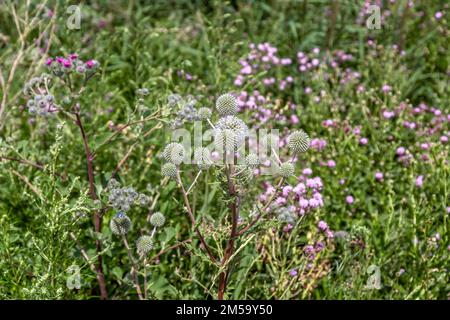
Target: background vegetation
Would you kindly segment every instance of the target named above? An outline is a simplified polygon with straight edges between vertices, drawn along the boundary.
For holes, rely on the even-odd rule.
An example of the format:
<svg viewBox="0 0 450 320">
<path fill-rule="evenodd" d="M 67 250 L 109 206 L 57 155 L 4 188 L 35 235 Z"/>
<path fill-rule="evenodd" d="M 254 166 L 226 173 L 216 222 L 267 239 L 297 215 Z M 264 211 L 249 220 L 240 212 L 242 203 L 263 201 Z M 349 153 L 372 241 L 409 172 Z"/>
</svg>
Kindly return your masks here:
<svg viewBox="0 0 450 320">
<path fill-rule="evenodd" d="M 101 296 L 93 267 L 101 257 L 109 299 L 137 299 L 126 249 L 107 227 L 116 210 L 108 206 L 107 184 L 112 175 L 124 186 L 131 186 L 151 199 L 148 206 L 131 208 L 129 215 L 134 225 L 128 237 L 133 251 L 138 235 L 151 231 L 147 215 L 159 210 L 167 218 L 164 226 L 157 231 L 153 249 L 139 274 L 142 284 L 146 272 L 149 299 L 216 299 L 219 269 L 206 260 L 184 211 L 182 197 L 175 182 L 161 176 L 161 151 L 170 140 L 172 115 L 167 101 L 169 94 L 194 95 L 201 106 L 213 108 L 216 98 L 224 92 L 261 97 L 257 109 L 243 108 L 240 115 L 249 125 L 280 129 L 283 134 L 301 127 L 316 141 L 311 150 L 301 156 L 296 166 L 296 176 L 308 175 L 307 168 L 323 182 L 323 206 L 290 226 L 281 219 L 267 219 L 249 232 L 239 243 L 225 298 L 249 299 L 448 299 L 449 205 L 449 92 L 448 3 L 444 1 L 381 1 L 382 29 L 370 30 L 365 26 L 364 1 L 105 1 L 81 1 L 82 18 L 80 30 L 70 30 L 65 23 L 71 14 L 66 11 L 72 1 L 47 1 L 44 8 L 39 1 L 0 2 L 0 138 L 0 297 L 4 299 L 92 299 Z M 61 112 L 51 117 L 30 116 L 22 90 L 26 82 L 46 71 L 45 59 L 74 53 L 84 60 L 96 59 L 101 67 L 78 99 L 90 148 L 94 153 L 95 192 L 100 199 L 95 201 L 89 195 L 85 153 L 79 128 Z M 228 209 L 215 178 L 214 168 L 201 175 L 190 197 L 208 243 L 218 244 L 229 233 Z M 277 49 L 276 56 L 290 58 L 293 63 L 252 70 L 241 84 L 237 81 L 253 44 L 269 43 Z M 265 182 L 274 183 L 270 177 L 260 176 L 247 186 L 243 217 L 244 221 L 251 210 L 250 204 L 266 190 Z M 305 253 L 305 247 L 320 240 L 317 223 L 326 220 L 335 237 L 324 241 L 327 247 L 311 260 Z M 81 289 L 68 289 L 67 283 L 72 265 L 80 266 Z M 367 288 L 371 264 L 380 268 L 381 289 Z M 320 60 L 320 65 L 302 73 L 299 52 Z M 60 82 L 52 87 L 58 102 L 71 95 Z M 94 212 L 102 213 L 103 229 L 94 231 L 92 219 Z M 195 178 L 196 170 L 182 170 L 187 185 Z M 291 75 L 293 82 L 282 90 L 278 83 Z M 143 98 L 135 95 L 139 88 L 148 88 L 149 94 Z M 275 85 L 266 85 L 264 79 L 275 78 Z M 265 110 L 271 110 L 266 117 L 259 114 Z M 222 248 L 213 246 L 220 256 Z M 101 244 L 101 251 L 96 250 L 96 242 Z"/>
</svg>

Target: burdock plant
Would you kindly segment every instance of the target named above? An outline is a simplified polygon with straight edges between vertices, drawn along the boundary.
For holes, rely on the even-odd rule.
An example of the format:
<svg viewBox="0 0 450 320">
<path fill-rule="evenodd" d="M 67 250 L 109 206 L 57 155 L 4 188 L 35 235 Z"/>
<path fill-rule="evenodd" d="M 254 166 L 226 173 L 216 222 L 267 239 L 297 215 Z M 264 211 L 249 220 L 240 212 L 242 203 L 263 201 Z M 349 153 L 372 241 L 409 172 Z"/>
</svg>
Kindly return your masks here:
<svg viewBox="0 0 450 320">
<path fill-rule="evenodd" d="M 219 269 L 217 299 L 223 299 L 227 288 L 233 263 L 232 258 L 235 254 L 235 243 L 258 223 L 274 200 L 275 191 L 269 200 L 263 204 L 256 204 L 257 212 L 245 226 L 238 223 L 247 178 L 252 178 L 254 170 L 258 168 L 260 164 L 259 156 L 254 153 L 243 155 L 243 163 L 237 163 L 237 154 L 240 153 L 249 136 L 249 130 L 245 122 L 237 117 L 238 107 L 236 98 L 231 94 L 220 95 L 216 102 L 216 108 L 219 118 L 213 125 L 211 110 L 203 106 L 198 112 L 200 120 L 205 120 L 209 123 L 213 130 L 214 143 L 215 151 L 222 155 L 223 162 L 212 162 L 210 149 L 203 147 L 197 147 L 194 151 L 194 163 L 198 165 L 199 171 L 190 187 L 186 189 L 182 180 L 180 170 L 186 151 L 181 144 L 173 142 L 167 145 L 163 151 L 163 157 L 166 162 L 162 166 L 162 175 L 176 180 L 183 197 L 184 206 L 192 226 L 201 244 L 201 249 L 205 252 L 211 263 Z M 206 239 L 203 235 L 203 231 L 189 199 L 189 195 L 196 183 L 202 171 L 212 168 L 215 172 L 224 193 L 229 212 L 228 216 L 231 227 L 224 246 L 220 243 L 215 246 L 210 245 L 211 239 Z M 277 136 L 271 134 L 265 137 L 261 143 L 275 154 L 276 163 L 273 163 L 279 178 L 276 188 L 278 192 L 284 180 L 292 176 L 295 170 L 293 160 L 298 153 L 305 152 L 309 148 L 310 140 L 305 131 L 299 130 L 291 134 L 288 145 L 293 153 L 292 158 L 282 163 L 279 156 L 274 149 L 279 140 Z"/>
<path fill-rule="evenodd" d="M 107 209 L 111 206 L 121 212 L 112 219 L 110 226 L 113 233 L 125 236 L 129 220 L 125 213 L 135 204 L 145 205 L 149 201 L 145 195 L 138 194 L 131 188 L 115 188 L 109 187 L 110 192 L 108 201 L 109 205 L 102 206 L 100 197 L 97 192 L 94 161 L 101 148 L 109 144 L 123 131 L 133 125 L 140 124 L 159 117 L 160 109 L 145 117 L 141 116 L 138 120 L 131 121 L 118 128 L 95 149 L 91 149 L 93 144 L 90 138 L 96 135 L 86 132 L 84 118 L 87 112 L 82 104 L 82 99 L 88 86 L 97 75 L 101 64 L 95 59 L 82 60 L 76 53 L 64 57 L 60 56 L 47 58 L 46 62 L 47 72 L 38 77 L 33 78 L 26 83 L 23 89 L 23 93 L 26 99 L 26 106 L 31 116 L 60 116 L 70 120 L 78 129 L 84 151 L 86 174 L 88 185 L 88 194 L 95 206 L 92 210 L 94 233 L 101 234 L 104 216 Z M 95 240 L 96 262 L 92 269 L 96 274 L 101 299 L 108 299 L 108 293 L 103 268 L 103 247 L 101 239 L 97 236 Z M 140 89 L 137 93 L 139 102 L 143 102 L 143 97 L 149 94 L 148 89 Z M 117 165 L 112 175 L 114 176 L 127 159 L 126 155 Z M 155 129 L 160 128 L 158 124 L 143 135 L 147 136 Z M 90 259 L 85 258 L 91 263 Z"/>
</svg>

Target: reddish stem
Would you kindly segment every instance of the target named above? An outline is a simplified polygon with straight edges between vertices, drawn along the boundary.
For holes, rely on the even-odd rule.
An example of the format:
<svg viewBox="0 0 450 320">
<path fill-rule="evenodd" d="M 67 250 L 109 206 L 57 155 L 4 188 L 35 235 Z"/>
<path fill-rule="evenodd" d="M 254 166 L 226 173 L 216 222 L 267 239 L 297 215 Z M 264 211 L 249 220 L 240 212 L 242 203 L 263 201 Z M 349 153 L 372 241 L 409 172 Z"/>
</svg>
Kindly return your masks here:
<svg viewBox="0 0 450 320">
<path fill-rule="evenodd" d="M 93 159 L 90 150 L 88 142 L 83 125 L 81 119 L 80 115 L 77 111 L 75 114 L 76 118 L 76 124 L 79 128 L 81 133 L 84 145 L 87 167 L 89 186 L 89 194 L 92 200 L 97 200 L 98 198 L 95 191 L 95 185 L 93 165 Z M 96 242 L 97 262 L 96 268 L 97 278 L 100 290 L 100 296 L 102 300 L 108 299 L 108 297 L 102 263 L 101 248 L 101 242 L 97 238 Z M 102 217 L 98 211 L 96 210 L 93 217 L 94 227 L 95 232 L 101 233 L 102 223 Z"/>
<path fill-rule="evenodd" d="M 232 200 L 230 205 L 232 226 L 231 229 L 230 237 L 228 241 L 221 264 L 224 266 L 232 256 L 234 249 L 234 239 L 238 236 L 237 229 L 239 206 L 239 198 L 236 192 L 236 188 L 231 178 L 234 173 L 234 167 L 232 164 L 227 172 L 228 188 L 229 197 L 230 196 Z M 227 266 L 226 270 L 220 274 L 219 279 L 218 300 L 223 300 L 224 293 L 227 285 L 230 268 L 231 267 Z"/>
</svg>

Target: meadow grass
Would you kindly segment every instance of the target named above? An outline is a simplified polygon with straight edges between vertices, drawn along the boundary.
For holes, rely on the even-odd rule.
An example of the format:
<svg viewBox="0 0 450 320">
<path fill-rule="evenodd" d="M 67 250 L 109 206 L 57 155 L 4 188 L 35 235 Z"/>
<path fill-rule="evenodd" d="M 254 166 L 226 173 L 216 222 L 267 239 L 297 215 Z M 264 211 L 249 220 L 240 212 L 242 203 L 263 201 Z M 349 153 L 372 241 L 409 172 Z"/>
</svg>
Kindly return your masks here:
<svg viewBox="0 0 450 320">
<path fill-rule="evenodd" d="M 69 1 L 47 1 L 44 6 L 34 1 L 3 1 L 0 6 L 0 298 L 4 299 L 99 299 L 173 299 L 249 299 L 448 299 L 449 229 L 449 141 L 450 136 L 448 19 L 449 5 L 444 1 L 381 1 L 381 29 L 370 30 L 365 24 L 364 1 L 112 1 L 100 0 L 83 3 L 80 29 L 67 28 Z M 291 159 L 286 139 L 294 130 L 303 129 L 311 139 L 310 150 L 295 157 L 295 173 L 280 182 L 283 191 L 276 189 L 279 178 L 259 174 L 231 179 L 230 167 L 212 167 L 199 174 L 196 165 L 177 165 L 177 176 L 160 170 L 163 165 L 174 160 L 163 155 L 175 129 L 181 126 L 192 132 L 195 126 L 187 114 L 205 106 L 214 111 L 211 121 L 217 125 L 216 98 L 225 93 L 233 93 L 239 104 L 238 116 L 250 128 L 278 129 L 281 137 L 279 156 L 283 162 Z M 68 56 L 75 53 L 85 62 L 94 60 L 100 64 L 86 84 L 74 75 L 71 84 L 53 75 L 51 91 L 61 110 L 48 116 L 30 114 L 23 88 L 34 77 L 53 72 L 46 64 L 47 58 Z M 239 225 L 243 228 L 253 220 L 256 202 L 266 203 L 275 190 L 274 205 L 266 215 L 231 242 L 233 204 L 239 196 Z M 132 222 L 131 230 L 122 234 L 109 226 L 119 211 L 125 211 Z M 123 187 L 131 202 L 111 201 L 111 194 Z M 291 189 L 306 184 L 304 208 Z M 152 235 L 152 244 L 141 242 L 136 254 L 136 240 L 143 235 Z M 154 212 L 161 212 L 166 221 L 152 220 Z M 230 181 L 235 182 L 237 191 L 230 190 Z"/>
</svg>

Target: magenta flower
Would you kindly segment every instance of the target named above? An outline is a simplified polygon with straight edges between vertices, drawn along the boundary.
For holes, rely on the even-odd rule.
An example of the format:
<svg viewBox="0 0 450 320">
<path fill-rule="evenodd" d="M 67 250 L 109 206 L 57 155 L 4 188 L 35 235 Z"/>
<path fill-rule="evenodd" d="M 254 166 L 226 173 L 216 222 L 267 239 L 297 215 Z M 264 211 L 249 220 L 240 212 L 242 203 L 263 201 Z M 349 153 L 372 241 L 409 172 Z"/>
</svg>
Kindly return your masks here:
<svg viewBox="0 0 450 320">
<path fill-rule="evenodd" d="M 295 115 L 291 115 L 290 120 L 291 124 L 298 124 L 299 122 L 299 120 L 297 116 Z"/>
<path fill-rule="evenodd" d="M 430 146 L 430 144 L 428 143 L 423 143 L 422 142 L 421 147 L 423 150 L 428 150 Z"/>
<path fill-rule="evenodd" d="M 420 175 L 416 178 L 415 183 L 416 187 L 417 187 L 421 188 L 423 185 L 423 177 L 424 176 Z"/>
<path fill-rule="evenodd" d="M 282 193 L 283 197 L 286 197 L 284 198 L 288 197 L 288 195 L 292 192 L 293 188 L 293 187 L 288 185 L 288 186 L 283 187 L 282 189 Z"/>
<path fill-rule="evenodd" d="M 92 69 L 95 65 L 95 61 L 93 60 L 88 60 L 86 63 L 87 68 Z"/>
<path fill-rule="evenodd" d="M 383 93 L 387 93 L 391 91 L 392 88 L 390 88 L 392 87 L 386 84 L 384 84 L 381 89 Z"/>
<path fill-rule="evenodd" d="M 334 160 L 328 160 L 327 165 L 328 167 L 333 168 L 337 165 L 336 164 Z"/>
<path fill-rule="evenodd" d="M 439 20 L 443 17 L 443 13 L 439 11 L 435 13 L 435 17 L 438 21 Z"/>
<path fill-rule="evenodd" d="M 324 232 L 329 229 L 329 228 L 326 222 L 324 221 L 319 221 L 318 225 L 318 229 L 323 232 Z"/>
<path fill-rule="evenodd" d="M 384 111 L 383 113 L 383 117 L 386 119 L 390 119 L 394 117 L 395 115 L 396 114 L 392 111 Z"/>
<path fill-rule="evenodd" d="M 359 141 L 360 144 L 363 145 L 367 145 L 368 143 L 368 139 L 364 137 L 362 137 Z"/>
<path fill-rule="evenodd" d="M 375 175 L 375 179 L 379 181 L 383 180 L 384 176 L 382 172 L 376 172 Z"/>
<path fill-rule="evenodd" d="M 302 209 L 307 209 L 309 205 L 309 201 L 303 198 L 302 197 L 299 201 L 299 204 Z"/>
<path fill-rule="evenodd" d="M 250 65 L 247 65 L 243 67 L 240 72 L 241 74 L 245 74 L 248 75 L 252 73 L 252 69 Z"/>
<path fill-rule="evenodd" d="M 349 196 L 346 196 L 346 202 L 349 204 L 353 204 L 354 200 L 354 199 L 351 195 L 347 195 Z"/>
<path fill-rule="evenodd" d="M 70 60 L 66 59 L 63 61 L 63 66 L 66 68 L 70 68 L 72 66 L 72 62 Z"/>
<path fill-rule="evenodd" d="M 401 156 L 405 154 L 406 150 L 404 147 L 398 147 L 396 151 L 396 154 L 399 156 Z"/>
</svg>

